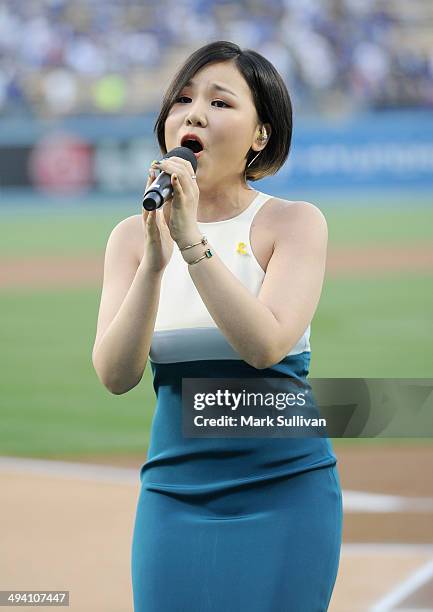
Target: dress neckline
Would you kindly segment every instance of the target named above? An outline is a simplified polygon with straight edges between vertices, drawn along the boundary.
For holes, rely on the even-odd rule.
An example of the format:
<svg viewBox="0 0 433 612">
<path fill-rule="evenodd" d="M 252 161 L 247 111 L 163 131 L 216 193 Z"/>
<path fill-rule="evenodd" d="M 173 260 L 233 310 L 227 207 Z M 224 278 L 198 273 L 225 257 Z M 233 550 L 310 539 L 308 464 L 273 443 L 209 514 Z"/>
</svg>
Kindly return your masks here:
<svg viewBox="0 0 433 612">
<path fill-rule="evenodd" d="M 228 219 L 218 221 L 208 222 L 204 222 L 198 221 L 196 222 L 200 225 L 213 225 L 226 223 L 240 218 L 248 213 L 257 200 L 261 194 L 261 193 L 262 192 L 258 191 L 256 196 L 248 206 L 247 208 L 237 215 Z"/>
</svg>

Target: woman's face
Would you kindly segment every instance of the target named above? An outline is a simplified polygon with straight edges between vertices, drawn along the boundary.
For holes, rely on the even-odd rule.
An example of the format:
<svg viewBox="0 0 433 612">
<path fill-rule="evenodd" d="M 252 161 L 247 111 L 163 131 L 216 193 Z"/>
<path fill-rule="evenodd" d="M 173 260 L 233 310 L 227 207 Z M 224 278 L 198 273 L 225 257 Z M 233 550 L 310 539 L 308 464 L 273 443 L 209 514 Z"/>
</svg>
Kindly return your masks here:
<svg viewBox="0 0 433 612">
<path fill-rule="evenodd" d="M 181 144 L 182 137 L 188 133 L 196 134 L 201 139 L 204 149 L 198 160 L 196 175 L 198 182 L 209 187 L 220 182 L 223 178 L 233 183 L 243 179 L 247 153 L 255 140 L 260 124 L 249 87 L 241 74 L 231 61 L 223 61 L 206 65 L 194 75 L 190 84 L 184 88 L 170 110 L 165 123 L 165 140 L 168 151 Z M 218 90 L 215 85 L 225 88 L 231 92 Z"/>
</svg>

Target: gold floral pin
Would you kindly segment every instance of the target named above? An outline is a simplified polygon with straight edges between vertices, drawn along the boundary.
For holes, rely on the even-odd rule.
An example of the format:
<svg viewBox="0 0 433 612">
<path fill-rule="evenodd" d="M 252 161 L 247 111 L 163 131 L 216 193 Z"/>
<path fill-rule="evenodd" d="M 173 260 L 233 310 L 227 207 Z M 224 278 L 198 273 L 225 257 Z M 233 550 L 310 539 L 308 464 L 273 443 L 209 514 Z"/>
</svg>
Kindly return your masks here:
<svg viewBox="0 0 433 612">
<path fill-rule="evenodd" d="M 236 248 L 236 250 L 239 254 L 244 255 L 248 255 L 248 253 L 246 250 L 247 245 L 243 242 L 239 242 Z"/>
</svg>

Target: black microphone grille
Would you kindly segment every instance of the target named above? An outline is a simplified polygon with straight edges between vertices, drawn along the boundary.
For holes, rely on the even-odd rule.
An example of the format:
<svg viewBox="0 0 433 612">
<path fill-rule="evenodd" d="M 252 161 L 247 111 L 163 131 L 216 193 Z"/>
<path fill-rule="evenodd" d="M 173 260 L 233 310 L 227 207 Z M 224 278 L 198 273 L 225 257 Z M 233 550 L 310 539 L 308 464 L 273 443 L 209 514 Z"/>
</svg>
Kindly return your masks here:
<svg viewBox="0 0 433 612">
<path fill-rule="evenodd" d="M 190 162 L 193 168 L 194 172 L 196 171 L 197 167 L 197 159 L 194 154 L 190 149 L 186 147 L 181 146 L 173 149 L 168 152 L 164 155 L 162 159 L 164 159 L 175 156 L 186 160 Z"/>
</svg>

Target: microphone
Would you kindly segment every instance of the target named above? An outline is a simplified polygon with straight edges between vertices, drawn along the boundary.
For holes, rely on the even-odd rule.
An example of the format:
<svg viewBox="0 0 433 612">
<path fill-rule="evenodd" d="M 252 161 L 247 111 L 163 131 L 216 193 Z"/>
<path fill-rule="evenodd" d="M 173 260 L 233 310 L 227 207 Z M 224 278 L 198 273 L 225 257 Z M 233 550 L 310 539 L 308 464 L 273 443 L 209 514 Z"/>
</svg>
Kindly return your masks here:
<svg viewBox="0 0 433 612">
<path fill-rule="evenodd" d="M 143 196 L 143 200 L 142 204 L 145 209 L 150 211 L 160 208 L 166 200 L 171 198 L 173 194 L 173 187 L 171 183 L 171 175 L 163 171 L 162 171 L 145 192 Z M 186 160 L 190 162 L 195 173 L 197 166 L 197 159 L 191 149 L 181 146 L 182 147 L 177 147 L 166 153 L 162 159 L 169 158 L 175 156 Z"/>
</svg>

